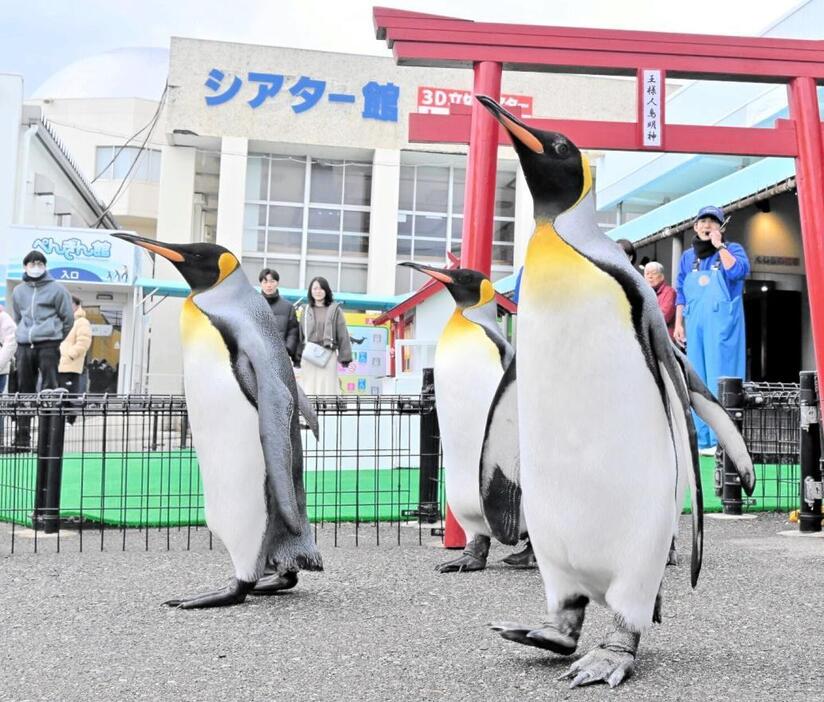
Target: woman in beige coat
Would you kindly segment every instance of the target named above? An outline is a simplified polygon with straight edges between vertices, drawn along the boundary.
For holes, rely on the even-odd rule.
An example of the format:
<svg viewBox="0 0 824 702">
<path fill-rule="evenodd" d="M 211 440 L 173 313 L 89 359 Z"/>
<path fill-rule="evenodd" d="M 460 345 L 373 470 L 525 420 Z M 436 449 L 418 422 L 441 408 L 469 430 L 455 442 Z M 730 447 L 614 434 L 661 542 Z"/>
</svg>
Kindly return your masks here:
<svg viewBox="0 0 824 702">
<path fill-rule="evenodd" d="M 338 303 L 334 302 L 333 295 L 328 282 L 325 278 L 319 276 L 312 279 L 308 289 L 308 303 L 304 308 L 300 328 L 302 340 L 296 360 L 301 369 L 301 385 L 306 395 L 339 395 L 340 385 L 338 379 L 338 364 L 349 366 L 352 362 L 352 353 L 349 335 L 344 315 Z M 328 357 L 321 367 L 309 361 L 306 345 L 307 341 L 329 351 Z"/>
<path fill-rule="evenodd" d="M 91 345 L 92 339 L 91 325 L 81 305 L 81 300 L 73 295 L 72 300 L 74 312 L 74 323 L 69 333 L 60 345 L 60 360 L 58 368 L 59 387 L 67 389 L 71 393 L 77 393 L 78 391 L 80 377 L 84 370 L 85 357 Z"/>
</svg>

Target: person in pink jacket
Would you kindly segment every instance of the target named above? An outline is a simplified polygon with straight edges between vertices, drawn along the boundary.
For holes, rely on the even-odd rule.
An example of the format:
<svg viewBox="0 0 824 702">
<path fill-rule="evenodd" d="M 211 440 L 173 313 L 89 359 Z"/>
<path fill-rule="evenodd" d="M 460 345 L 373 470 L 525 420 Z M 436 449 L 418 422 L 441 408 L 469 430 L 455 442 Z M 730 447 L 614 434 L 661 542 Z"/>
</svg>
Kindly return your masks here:
<svg viewBox="0 0 824 702">
<path fill-rule="evenodd" d="M 0 305 L 0 395 L 5 391 L 10 371 L 11 361 L 14 357 L 17 346 L 16 335 L 16 324 L 10 315 Z M 0 416 L 0 452 L 2 449 L 5 417 Z"/>
</svg>

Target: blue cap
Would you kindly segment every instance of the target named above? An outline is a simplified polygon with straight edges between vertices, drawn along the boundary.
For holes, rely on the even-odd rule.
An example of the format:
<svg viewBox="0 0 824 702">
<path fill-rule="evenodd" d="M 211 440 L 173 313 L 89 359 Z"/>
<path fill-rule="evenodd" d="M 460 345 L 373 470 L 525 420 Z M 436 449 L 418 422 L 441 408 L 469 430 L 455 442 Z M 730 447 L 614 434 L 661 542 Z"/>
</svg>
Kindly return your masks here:
<svg viewBox="0 0 824 702">
<path fill-rule="evenodd" d="M 705 217 L 711 217 L 717 220 L 722 225 L 725 219 L 723 210 L 719 207 L 710 205 L 701 208 L 695 217 L 695 221 Z"/>
</svg>

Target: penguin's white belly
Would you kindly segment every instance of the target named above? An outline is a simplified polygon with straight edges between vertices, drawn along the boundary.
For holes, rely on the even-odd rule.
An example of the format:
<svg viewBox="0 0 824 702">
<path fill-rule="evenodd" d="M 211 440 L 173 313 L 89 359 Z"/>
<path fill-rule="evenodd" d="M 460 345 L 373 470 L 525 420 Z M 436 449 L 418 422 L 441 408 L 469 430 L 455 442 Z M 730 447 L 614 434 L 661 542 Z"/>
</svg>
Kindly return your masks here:
<svg viewBox="0 0 824 702">
<path fill-rule="evenodd" d="M 435 381 L 436 401 L 443 454 L 446 496 L 451 511 L 468 535 L 490 535 L 484 518 L 481 505 L 479 471 L 481 451 L 489 408 L 503 373 L 494 344 L 484 338 L 481 346 L 468 351 L 464 345 L 439 343 L 435 363 Z M 492 347 L 492 351 L 485 346 L 483 341 Z"/>
<path fill-rule="evenodd" d="M 573 294 L 562 288 L 555 298 L 535 294 L 535 289 L 522 292 L 518 325 L 518 378 L 521 467 L 524 513 L 551 603 L 579 593 L 609 605 L 638 627 L 648 625 L 680 506 L 677 502 L 675 452 L 664 405 L 657 384 L 647 366 L 629 317 L 628 302 L 616 281 L 592 278 L 604 289 L 587 294 L 585 281 L 569 281 Z M 592 276 L 607 274 L 585 271 Z"/>
<path fill-rule="evenodd" d="M 203 484 L 207 525 L 224 543 L 232 559 L 237 577 L 248 581 L 256 579 L 260 552 L 267 524 L 267 512 L 265 494 L 266 471 L 259 433 L 257 412 L 243 394 L 232 372 L 228 351 L 208 332 L 195 338 L 184 339 L 184 378 L 188 412 Z"/>
</svg>

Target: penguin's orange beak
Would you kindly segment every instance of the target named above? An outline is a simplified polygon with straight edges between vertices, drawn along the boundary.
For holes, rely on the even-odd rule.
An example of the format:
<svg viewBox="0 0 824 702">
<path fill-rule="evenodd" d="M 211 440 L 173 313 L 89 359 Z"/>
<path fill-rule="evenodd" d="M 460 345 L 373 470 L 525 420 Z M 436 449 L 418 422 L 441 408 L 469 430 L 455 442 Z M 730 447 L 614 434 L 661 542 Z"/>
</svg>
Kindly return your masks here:
<svg viewBox="0 0 824 702">
<path fill-rule="evenodd" d="M 536 154 L 540 154 L 544 153 L 544 148 L 543 144 L 532 132 L 529 127 L 516 117 L 510 113 L 494 100 L 484 95 L 478 95 L 476 98 L 507 131 L 512 139 L 516 139 L 522 144 Z"/>
<path fill-rule="evenodd" d="M 411 262 L 401 262 L 398 265 L 412 268 L 428 275 L 434 279 L 445 284 L 452 284 L 454 281 L 448 270 L 444 269 L 441 269 Z"/>
<path fill-rule="evenodd" d="M 170 261 L 174 263 L 180 263 L 184 261 L 184 256 L 180 253 L 171 248 L 172 245 L 121 232 L 114 232 L 111 236 L 127 241 L 162 256 Z"/>
</svg>

